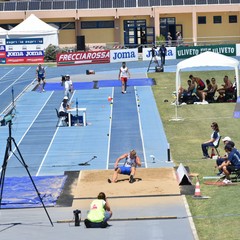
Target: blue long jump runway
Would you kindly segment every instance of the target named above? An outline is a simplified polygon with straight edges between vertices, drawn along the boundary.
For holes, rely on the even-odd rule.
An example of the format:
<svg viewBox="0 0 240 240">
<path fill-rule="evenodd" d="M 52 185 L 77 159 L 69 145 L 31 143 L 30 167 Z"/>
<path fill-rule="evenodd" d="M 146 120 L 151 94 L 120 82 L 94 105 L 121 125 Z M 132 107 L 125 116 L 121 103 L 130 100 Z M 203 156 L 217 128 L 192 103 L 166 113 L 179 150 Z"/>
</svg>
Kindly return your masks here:
<svg viewBox="0 0 240 240">
<path fill-rule="evenodd" d="M 142 166 L 144 167 L 145 158 L 144 158 L 142 142 L 139 123 L 136 100 L 135 91 L 133 87 L 128 87 L 126 95 L 121 93 L 121 88 L 114 88 L 114 96 L 112 118 L 111 137 L 109 159 L 109 168 L 114 168 L 115 161 L 118 157 L 124 153 L 128 152 L 132 149 L 135 149 L 138 155 L 142 161 Z"/>
</svg>

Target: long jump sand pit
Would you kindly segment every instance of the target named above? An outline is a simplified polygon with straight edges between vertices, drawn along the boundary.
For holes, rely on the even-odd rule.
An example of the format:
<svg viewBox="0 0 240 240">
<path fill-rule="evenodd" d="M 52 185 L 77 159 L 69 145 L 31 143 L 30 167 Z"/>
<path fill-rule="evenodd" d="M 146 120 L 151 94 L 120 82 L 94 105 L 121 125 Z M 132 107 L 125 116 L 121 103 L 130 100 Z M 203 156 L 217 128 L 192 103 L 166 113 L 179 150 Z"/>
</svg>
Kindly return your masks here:
<svg viewBox="0 0 240 240">
<path fill-rule="evenodd" d="M 180 195 L 180 191 L 178 183 L 176 179 L 175 172 L 174 168 L 146 168 L 144 169 L 137 169 L 137 172 L 135 176 L 136 181 L 134 183 L 130 184 L 128 180 L 129 176 L 120 174 L 117 183 L 108 183 L 107 179 L 111 178 L 114 170 L 85 170 L 81 171 L 79 177 L 76 189 L 75 190 L 73 206 L 77 206 L 79 201 L 83 202 L 87 199 L 88 204 L 90 199 L 95 199 L 98 193 L 102 191 L 106 193 L 107 197 L 111 199 L 111 201 L 123 198 L 139 198 L 139 197 L 143 199 L 147 197 L 168 196 L 173 196 Z"/>
</svg>

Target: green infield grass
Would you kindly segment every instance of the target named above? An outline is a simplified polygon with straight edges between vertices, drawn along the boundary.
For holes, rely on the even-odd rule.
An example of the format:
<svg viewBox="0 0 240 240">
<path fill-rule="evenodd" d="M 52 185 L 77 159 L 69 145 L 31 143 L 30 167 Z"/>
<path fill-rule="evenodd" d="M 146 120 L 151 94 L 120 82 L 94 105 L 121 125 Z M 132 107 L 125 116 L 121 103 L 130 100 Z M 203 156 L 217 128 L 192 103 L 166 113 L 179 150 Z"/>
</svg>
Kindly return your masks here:
<svg viewBox="0 0 240 240">
<path fill-rule="evenodd" d="M 199 174 L 200 190 L 202 196 L 208 196 L 211 198 L 198 200 L 194 199 L 189 195 L 186 196 L 197 231 L 200 240 L 221 240 L 228 239 L 235 240 L 239 239 L 240 209 L 240 182 L 232 185 L 227 186 L 207 185 L 203 183 L 206 181 L 217 181 L 214 179 L 206 180 L 202 177 L 211 176 L 216 176 L 217 172 L 215 168 L 215 160 L 209 159 L 202 159 L 201 143 L 210 139 L 212 131 L 211 126 L 211 122 L 218 122 L 221 137 L 230 136 L 235 143 L 235 146 L 240 149 L 240 119 L 233 118 L 233 114 L 236 103 L 213 103 L 204 105 L 190 104 L 177 107 L 171 104 L 175 99 L 173 93 L 176 89 L 175 80 L 175 73 L 164 73 L 150 73 L 149 77 L 154 78 L 157 84 L 153 86 L 154 94 L 167 137 L 170 144 L 171 154 L 172 159 L 177 166 L 181 163 L 185 166 L 189 166 L 190 172 Z M 197 72 L 181 72 L 182 86 L 186 88 L 187 84 L 188 76 L 192 74 L 205 80 L 215 76 L 219 88 L 223 82 L 224 75 L 228 75 L 231 81 L 234 77 L 234 71 L 201 71 Z M 220 155 L 224 155 L 224 148 L 222 140 L 219 147 Z M 171 121 L 177 117 L 184 119 L 181 121 Z M 196 180 L 192 179 L 195 185 Z"/>
</svg>

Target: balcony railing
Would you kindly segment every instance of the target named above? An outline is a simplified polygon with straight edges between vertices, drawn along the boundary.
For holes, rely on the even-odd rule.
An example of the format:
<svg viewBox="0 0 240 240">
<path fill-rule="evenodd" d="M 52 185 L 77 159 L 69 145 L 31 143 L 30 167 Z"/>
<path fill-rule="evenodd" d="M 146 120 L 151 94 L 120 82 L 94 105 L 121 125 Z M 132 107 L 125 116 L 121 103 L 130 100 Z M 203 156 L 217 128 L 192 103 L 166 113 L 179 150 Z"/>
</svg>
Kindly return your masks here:
<svg viewBox="0 0 240 240">
<path fill-rule="evenodd" d="M 52 10 L 63 9 L 67 10 L 74 9 L 89 9 L 112 8 L 126 8 L 145 7 L 160 6 L 195 5 L 208 5 L 219 4 L 217 5 L 226 4 L 239 4 L 240 0 L 56 0 L 58 1 L 52 0 L 43 0 L 23 1 L 25 0 L 17 1 L 13 1 L 11 0 L 7 2 L 0 2 L 0 11 L 20 11 L 43 10 Z"/>
</svg>

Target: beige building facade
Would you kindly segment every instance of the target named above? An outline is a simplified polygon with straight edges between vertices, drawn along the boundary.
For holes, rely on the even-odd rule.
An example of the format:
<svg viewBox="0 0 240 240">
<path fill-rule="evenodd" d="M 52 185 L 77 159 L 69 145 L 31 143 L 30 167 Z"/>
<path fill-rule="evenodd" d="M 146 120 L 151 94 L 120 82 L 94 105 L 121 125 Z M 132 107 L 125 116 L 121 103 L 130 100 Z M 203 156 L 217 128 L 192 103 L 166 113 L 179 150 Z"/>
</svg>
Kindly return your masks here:
<svg viewBox="0 0 240 240">
<path fill-rule="evenodd" d="M 123 8 L 66 9 L 62 9 L 41 10 L 33 11 L 29 10 L 25 11 L 0 11 L 0 26 L 8 30 L 24 20 L 33 13 L 43 21 L 59 28 L 59 44 L 62 46 L 72 46 L 77 44 L 78 36 L 84 36 L 85 44 L 90 45 L 99 44 L 108 45 L 111 47 L 118 45 L 134 47 L 144 44 L 153 44 L 160 35 L 166 37 L 169 31 L 173 39 L 173 45 L 177 41 L 176 32 L 181 32 L 184 44 L 195 45 L 217 43 L 240 43 L 240 4 L 235 4 L 190 5 L 174 6 L 161 6 L 145 7 Z"/>
</svg>

